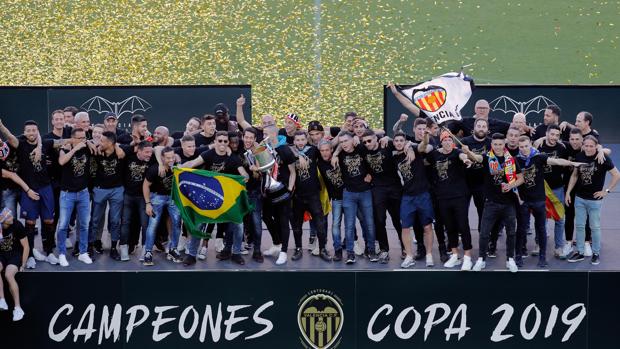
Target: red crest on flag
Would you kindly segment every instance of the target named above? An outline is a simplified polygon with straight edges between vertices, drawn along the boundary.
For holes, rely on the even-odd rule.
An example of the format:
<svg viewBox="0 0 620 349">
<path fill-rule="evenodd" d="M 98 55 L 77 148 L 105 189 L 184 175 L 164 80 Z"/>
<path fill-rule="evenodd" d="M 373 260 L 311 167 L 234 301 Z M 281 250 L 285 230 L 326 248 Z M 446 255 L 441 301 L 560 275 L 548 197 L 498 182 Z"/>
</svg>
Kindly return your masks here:
<svg viewBox="0 0 620 349">
<path fill-rule="evenodd" d="M 425 90 L 420 90 L 415 92 L 413 96 L 413 100 L 416 106 L 418 106 L 421 110 L 430 112 L 434 112 L 438 110 L 445 104 L 447 93 L 445 89 L 441 87 L 437 86 L 432 86 Z"/>
</svg>

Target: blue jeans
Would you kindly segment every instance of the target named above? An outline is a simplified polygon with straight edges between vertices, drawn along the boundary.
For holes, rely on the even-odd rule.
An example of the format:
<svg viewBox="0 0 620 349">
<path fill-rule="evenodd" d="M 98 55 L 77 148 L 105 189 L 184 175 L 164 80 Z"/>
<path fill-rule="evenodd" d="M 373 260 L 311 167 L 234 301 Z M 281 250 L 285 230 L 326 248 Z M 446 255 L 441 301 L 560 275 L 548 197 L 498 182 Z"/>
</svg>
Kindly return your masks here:
<svg viewBox="0 0 620 349">
<path fill-rule="evenodd" d="M 93 218 L 91 235 L 89 240 L 94 242 L 95 236 L 95 232 L 102 230 L 105 220 L 105 214 L 106 206 L 109 202 L 108 221 L 108 230 L 111 236 L 112 241 L 116 241 L 120 240 L 121 224 L 122 213 L 123 209 L 124 189 L 122 186 L 106 189 L 95 187 L 93 190 Z"/>
<path fill-rule="evenodd" d="M 600 216 L 602 204 L 602 200 L 588 200 L 577 197 L 575 199 L 575 224 L 577 247 L 579 253 L 583 254 L 585 249 L 585 231 L 586 219 L 589 219 L 589 226 L 591 230 L 592 238 L 592 250 L 594 254 L 600 254 L 601 244 L 601 239 Z"/>
<path fill-rule="evenodd" d="M 544 259 L 546 256 L 546 244 L 547 240 L 546 235 L 546 210 L 545 201 L 537 201 L 533 202 L 525 201 L 519 207 L 517 225 L 516 248 L 516 255 L 522 255 L 520 248 L 526 245 L 527 231 L 529 227 L 530 215 L 530 209 L 535 220 L 535 224 L 534 222 L 537 241 L 540 248 L 540 259 Z"/>
<path fill-rule="evenodd" d="M 153 211 L 155 217 L 149 217 L 148 227 L 146 234 L 145 251 L 151 251 L 153 247 L 157 227 L 164 209 L 167 209 L 172 222 L 172 234 L 170 242 L 169 249 L 172 249 L 177 247 L 178 242 L 181 230 L 181 225 L 180 212 L 169 195 L 161 195 L 152 193 L 150 198 Z"/>
<path fill-rule="evenodd" d="M 90 196 L 87 188 L 77 192 L 60 191 L 59 209 L 60 211 L 57 232 L 57 237 L 59 254 L 66 254 L 66 246 L 64 242 L 66 240 L 71 219 L 74 208 L 77 212 L 77 228 L 79 236 L 79 249 L 80 253 L 86 253 L 88 242 L 88 229 L 90 218 Z"/>
<path fill-rule="evenodd" d="M 254 204 L 254 210 L 250 214 L 252 234 L 253 247 L 255 251 L 260 251 L 261 246 L 262 234 L 262 206 L 263 200 L 260 191 L 261 190 L 249 191 L 249 198 L 251 203 Z"/>
<path fill-rule="evenodd" d="M 556 249 L 564 247 L 564 239 L 565 219 L 565 215 L 559 220 L 554 222 L 554 241 Z M 552 191 L 561 203 L 564 204 L 565 196 L 564 187 L 560 187 L 555 189 L 552 189 Z"/>
<path fill-rule="evenodd" d="M 224 240 L 225 246 L 224 250 L 232 250 L 232 254 L 241 254 L 241 247 L 243 239 L 243 224 L 229 223 L 218 223 L 224 225 L 225 225 L 225 233 Z M 201 238 L 190 235 L 189 240 L 187 247 L 187 254 L 195 257 L 197 255 L 198 249 L 200 245 Z M 202 227 L 206 228 L 206 224 Z"/>
<path fill-rule="evenodd" d="M 331 200 L 332 212 L 332 225 L 331 229 L 334 249 L 336 251 L 342 249 L 341 231 L 341 227 L 343 211 L 343 200 Z"/>
<path fill-rule="evenodd" d="M 21 189 L 6 189 L 2 191 L 2 198 L 1 196 L 2 204 L 2 208 L 7 208 L 11 209 L 11 211 L 14 217 L 18 217 L 17 207 L 17 203 L 19 198 L 19 194 L 21 191 Z"/>
<path fill-rule="evenodd" d="M 363 217 L 363 221 L 367 228 L 366 237 L 366 248 L 374 251 L 375 241 L 375 229 L 373 215 L 372 196 L 372 192 L 369 190 L 361 192 L 350 192 L 344 189 L 343 194 L 343 206 L 345 222 L 346 248 L 348 253 L 353 253 L 354 246 L 355 220 L 358 209 L 361 209 Z"/>
</svg>

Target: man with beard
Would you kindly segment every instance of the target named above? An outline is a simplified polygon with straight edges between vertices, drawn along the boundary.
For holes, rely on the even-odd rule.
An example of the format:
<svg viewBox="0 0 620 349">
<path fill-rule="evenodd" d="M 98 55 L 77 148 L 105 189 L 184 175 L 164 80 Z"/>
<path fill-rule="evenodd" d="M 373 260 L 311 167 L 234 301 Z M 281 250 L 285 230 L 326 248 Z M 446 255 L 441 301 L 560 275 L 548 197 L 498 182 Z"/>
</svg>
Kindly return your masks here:
<svg viewBox="0 0 620 349">
<path fill-rule="evenodd" d="M 145 237 L 148 226 L 148 217 L 145 212 L 145 203 L 143 196 L 142 187 L 147 170 L 154 162 L 153 155 L 153 145 L 149 142 L 143 141 L 134 146 L 122 146 L 125 156 L 123 165 L 124 173 L 123 177 L 124 193 L 122 215 L 122 222 L 120 240 L 120 261 L 129 261 L 129 254 L 133 252 L 138 243 L 141 232 L 142 241 L 145 241 Z"/>
<path fill-rule="evenodd" d="M 318 146 L 319 142 L 324 138 L 324 129 L 320 122 L 318 121 L 312 121 L 308 124 L 309 144 L 316 146 Z"/>
<path fill-rule="evenodd" d="M 58 260 L 53 253 L 55 242 L 54 209 L 55 211 L 53 191 L 49 174 L 48 162 L 53 151 L 53 140 L 42 141 L 36 121 L 29 120 L 24 123 L 24 135 L 18 139 L 0 122 L 0 133 L 6 137 L 9 144 L 17 150 L 17 157 L 19 162 L 20 176 L 28 186 L 29 189 L 21 194 L 20 205 L 22 212 L 21 216 L 25 219 L 25 227 L 30 249 L 26 268 L 34 269 L 36 265 L 34 258 L 34 237 L 36 233 L 36 220 L 40 217 L 43 225 L 42 240 L 44 255 L 38 256 L 40 260 L 45 260 L 51 264 L 57 264 Z"/>
<path fill-rule="evenodd" d="M 90 265 L 92 261 L 88 254 L 89 226 L 91 215 L 90 197 L 88 189 L 88 185 L 90 178 L 90 169 L 89 165 L 91 156 L 90 152 L 86 145 L 86 135 L 83 129 L 73 128 L 71 142 L 60 149 L 59 162 L 62 172 L 62 179 L 60 185 L 61 192 L 60 193 L 58 229 L 57 235 L 59 255 L 59 262 L 61 266 L 65 267 L 69 266 L 66 256 L 66 246 L 62 242 L 66 239 L 71 218 L 74 211 L 76 212 L 77 232 L 76 242 L 79 240 L 79 253 L 78 260 Z"/>
<path fill-rule="evenodd" d="M 230 132 L 239 130 L 237 122 L 230 120 L 228 107 L 224 103 L 219 103 L 214 107 L 214 112 L 216 124 L 216 131 L 226 131 Z"/>
<path fill-rule="evenodd" d="M 124 192 L 123 181 L 123 165 L 122 160 L 125 156 L 125 153 L 116 142 L 116 134 L 109 131 L 103 131 L 99 147 L 99 154 L 94 156 L 97 164 L 97 169 L 93 191 L 93 203 L 92 230 L 89 239 L 89 243 L 94 243 L 96 251 L 102 251 L 101 246 L 101 236 L 95 236 L 101 231 L 105 221 L 105 215 L 106 207 L 109 203 L 108 222 L 108 230 L 111 236 L 111 242 L 110 257 L 115 260 L 120 260 L 120 255 L 117 248 L 121 233 L 121 222 L 123 207 Z"/>
<path fill-rule="evenodd" d="M 128 144 L 135 145 L 144 140 L 151 141 L 148 139 L 150 135 L 147 128 L 148 124 L 147 119 L 142 115 L 136 114 L 131 117 L 131 133 L 126 133 L 117 138 L 117 143 L 128 145 Z"/>
<path fill-rule="evenodd" d="M 294 140 L 295 132 L 301 128 L 300 119 L 298 115 L 293 113 L 290 113 L 285 116 L 284 121 L 284 128 L 279 129 L 278 135 L 286 137 L 286 143 L 291 146 L 295 145 L 294 144 Z"/>
<path fill-rule="evenodd" d="M 125 134 L 126 134 L 126 132 L 118 127 L 118 117 L 115 113 L 111 112 L 108 112 L 104 117 L 104 121 L 103 121 L 105 128 L 106 131 L 109 131 L 115 133 L 117 137 L 117 139 Z"/>
<path fill-rule="evenodd" d="M 214 148 L 203 153 L 198 157 L 186 163 L 179 165 L 183 168 L 194 168 L 202 166 L 206 170 L 213 172 L 240 175 L 248 179 L 248 175 L 242 166 L 241 161 L 236 154 L 228 155 L 228 148 L 229 140 L 227 131 L 218 131 L 215 135 L 216 144 Z M 223 260 L 230 259 L 237 264 L 244 265 L 245 261 L 241 255 L 241 248 L 243 236 L 243 229 L 241 224 L 231 222 L 225 224 L 226 228 L 225 241 L 225 248 L 217 255 L 218 259 Z M 196 256 L 201 239 L 192 235 L 187 248 L 188 254 L 193 257 Z M 186 266 L 192 264 L 185 261 Z"/>
<path fill-rule="evenodd" d="M 343 211 L 342 210 L 342 201 L 344 185 L 340 168 L 332 166 L 331 162 L 332 156 L 332 150 L 331 143 L 326 140 L 319 141 L 318 148 L 321 156 L 318 160 L 318 167 L 326 186 L 331 203 L 332 211 L 332 224 L 331 229 L 334 251 L 333 261 L 342 261 L 342 246 L 341 227 Z"/>
<path fill-rule="evenodd" d="M 468 156 L 478 162 L 483 164 L 484 174 L 484 188 L 485 200 L 481 224 L 479 245 L 480 255 L 472 270 L 479 271 L 486 267 L 487 251 L 491 230 L 499 220 L 506 227 L 506 250 L 507 258 L 506 267 L 512 272 L 517 272 L 518 268 L 514 260 L 515 244 L 516 194 L 516 188 L 523 183 L 523 177 L 518 163 L 505 148 L 505 136 L 496 132 L 492 137 L 491 148 L 489 152 L 482 155 L 475 154 L 465 145 L 461 148 Z"/>
<path fill-rule="evenodd" d="M 174 143 L 174 139 L 173 138 L 169 136 L 169 130 L 167 127 L 163 126 L 159 126 L 154 130 L 153 135 L 153 145 L 155 146 L 168 147 L 172 147 Z"/>
<path fill-rule="evenodd" d="M 543 119 L 543 123 L 539 125 L 535 128 L 535 132 L 532 139 L 537 140 L 543 137 L 545 137 L 548 129 L 548 126 L 553 125 L 559 125 L 559 119 L 561 115 L 561 109 L 556 105 L 550 105 L 545 108 Z"/>
</svg>

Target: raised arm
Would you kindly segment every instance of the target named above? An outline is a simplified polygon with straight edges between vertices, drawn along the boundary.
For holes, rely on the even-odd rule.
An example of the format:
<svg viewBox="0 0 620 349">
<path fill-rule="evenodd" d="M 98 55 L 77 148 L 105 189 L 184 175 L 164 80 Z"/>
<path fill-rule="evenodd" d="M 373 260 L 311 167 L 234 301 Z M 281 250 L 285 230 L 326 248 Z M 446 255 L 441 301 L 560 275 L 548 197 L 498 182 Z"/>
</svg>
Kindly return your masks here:
<svg viewBox="0 0 620 349">
<path fill-rule="evenodd" d="M 388 86 L 393 94 L 403 106 L 417 117 L 421 116 L 420 115 L 420 109 L 416 106 L 406 97 L 397 90 L 395 86 L 392 82 L 388 82 Z"/>
<path fill-rule="evenodd" d="M 392 130 L 393 130 L 394 133 L 398 132 L 402 132 L 402 126 L 404 125 L 408 118 L 408 115 L 404 113 L 402 114 L 401 114 L 399 118 L 394 125 Z"/>
<path fill-rule="evenodd" d="M 473 161 L 479 163 L 483 161 L 483 156 L 472 152 L 467 145 L 462 145 L 461 150 Z"/>
<path fill-rule="evenodd" d="M 241 127 L 244 130 L 248 128 L 253 127 L 252 126 L 249 122 L 245 120 L 244 112 L 243 111 L 243 107 L 245 103 L 245 98 L 243 94 L 241 94 L 241 96 L 237 99 L 236 104 L 236 114 L 237 122 Z"/>
<path fill-rule="evenodd" d="M 0 132 L 2 135 L 13 148 L 17 148 L 19 144 L 18 140 L 2 122 L 1 118 L 0 121 Z"/>
</svg>

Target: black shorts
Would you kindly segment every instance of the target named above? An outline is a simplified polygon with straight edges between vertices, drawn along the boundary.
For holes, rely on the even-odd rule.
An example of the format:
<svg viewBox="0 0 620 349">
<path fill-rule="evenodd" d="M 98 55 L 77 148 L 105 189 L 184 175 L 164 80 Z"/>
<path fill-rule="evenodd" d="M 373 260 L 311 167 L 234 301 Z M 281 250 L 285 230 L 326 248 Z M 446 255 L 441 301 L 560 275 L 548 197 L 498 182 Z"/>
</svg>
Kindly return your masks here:
<svg viewBox="0 0 620 349">
<path fill-rule="evenodd" d="M 5 270 L 8 265 L 14 265 L 18 268 L 22 267 L 21 266 L 21 256 L 19 253 L 13 252 L 0 252 L 0 262 Z"/>
</svg>

